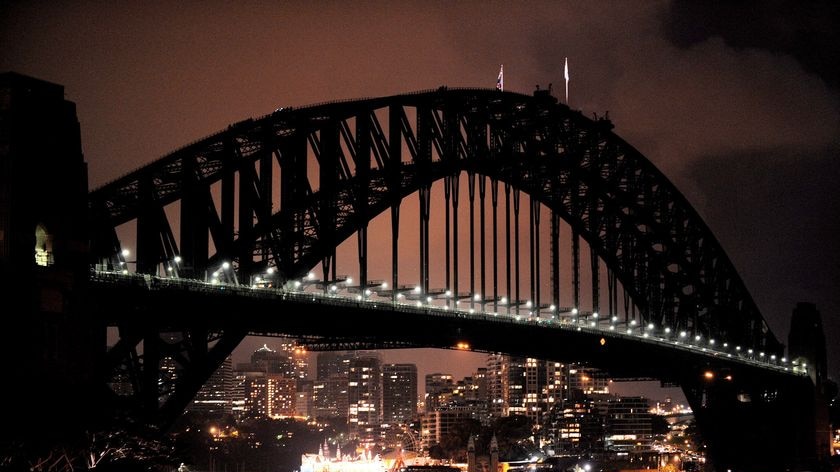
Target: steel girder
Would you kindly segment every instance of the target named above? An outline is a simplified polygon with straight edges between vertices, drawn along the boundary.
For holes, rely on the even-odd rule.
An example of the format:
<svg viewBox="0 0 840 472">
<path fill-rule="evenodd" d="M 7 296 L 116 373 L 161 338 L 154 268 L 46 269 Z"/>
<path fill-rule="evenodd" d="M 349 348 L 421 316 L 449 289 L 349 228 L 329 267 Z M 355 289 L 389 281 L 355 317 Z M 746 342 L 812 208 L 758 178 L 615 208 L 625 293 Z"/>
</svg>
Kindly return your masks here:
<svg viewBox="0 0 840 472">
<path fill-rule="evenodd" d="M 499 91 L 443 88 L 435 91 L 282 110 L 256 120 L 247 120 L 186 147 L 90 193 L 91 206 L 110 222 L 95 221 L 95 228 L 111 228 L 134 219 L 138 220 L 138 268 L 145 271 L 180 254 L 195 277 L 224 260 L 233 261 L 241 280 L 274 266 L 284 281 L 302 276 L 321 262 L 325 275 L 335 271 L 334 254 L 339 243 L 356 233 L 364 234 L 368 221 L 389 208 L 398 212 L 400 200 L 438 180 L 466 172 L 490 177 L 528 194 L 564 219 L 612 271 L 640 309 L 639 320 L 780 354 L 782 347 L 770 331 L 724 250 L 687 200 L 651 162 L 613 133 L 609 120 L 591 120 L 546 96 L 529 96 Z M 177 246 L 163 207 L 181 201 L 180 242 Z M 271 208 L 272 186 L 279 182 L 280 209 Z M 234 192 L 239 198 L 239 225 L 234 225 Z M 102 231 L 96 238 L 111 243 L 114 234 Z M 281 168 L 279 179 L 271 176 L 272 160 Z M 208 233 L 217 251 L 208 255 Z M 233 186 L 238 172 L 240 185 Z"/>
</svg>

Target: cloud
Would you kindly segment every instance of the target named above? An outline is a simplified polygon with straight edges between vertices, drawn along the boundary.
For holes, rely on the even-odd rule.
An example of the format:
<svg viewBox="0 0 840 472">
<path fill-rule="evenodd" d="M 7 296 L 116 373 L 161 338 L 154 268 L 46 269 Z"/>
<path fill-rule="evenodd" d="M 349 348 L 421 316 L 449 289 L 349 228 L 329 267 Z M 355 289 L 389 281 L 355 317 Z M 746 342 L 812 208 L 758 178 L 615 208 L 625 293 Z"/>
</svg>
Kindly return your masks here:
<svg viewBox="0 0 840 472">
<path fill-rule="evenodd" d="M 834 88 L 840 87 L 840 30 L 836 27 L 840 20 L 840 5 L 836 2 L 802 2 L 794 0 L 776 0 L 772 1 L 754 0 L 734 2 L 699 2 L 687 0 L 674 0 L 670 4 L 664 19 L 665 30 L 668 38 L 678 47 L 689 47 L 715 36 L 722 38 L 728 46 L 738 49 L 753 48 L 794 57 L 807 72 L 817 75 Z"/>
</svg>

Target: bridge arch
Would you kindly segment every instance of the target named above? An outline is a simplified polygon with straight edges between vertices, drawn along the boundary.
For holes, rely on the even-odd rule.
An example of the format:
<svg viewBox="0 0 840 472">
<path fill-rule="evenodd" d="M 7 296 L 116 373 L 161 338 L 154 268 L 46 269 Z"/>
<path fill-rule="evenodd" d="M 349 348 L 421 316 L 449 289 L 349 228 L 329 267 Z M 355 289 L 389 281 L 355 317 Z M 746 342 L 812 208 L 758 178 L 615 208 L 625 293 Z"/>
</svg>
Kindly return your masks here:
<svg viewBox="0 0 840 472">
<path fill-rule="evenodd" d="M 612 132 L 608 119 L 591 120 L 544 94 L 533 96 L 488 90 L 442 88 L 434 91 L 279 110 L 262 118 L 244 121 L 181 149 L 90 193 L 95 228 L 94 249 L 101 261 L 119 253 L 113 228 L 130 221 L 137 221 L 137 271 L 150 273 L 160 264 L 182 259 L 182 275 L 199 277 L 223 261 L 232 261 L 241 280 L 272 267 L 286 280 L 300 278 L 320 262 L 324 272 L 335 271 L 335 249 L 344 239 L 365 233 L 368 222 L 389 209 L 397 215 L 401 201 L 417 192 L 427 212 L 430 185 L 443 179 L 448 190 L 463 174 L 489 181 L 493 193 L 500 183 L 507 190 L 525 193 L 551 212 L 551 223 L 561 218 L 603 261 L 639 307 L 638 322 L 684 329 L 694 334 L 781 354 L 781 345 L 773 336 L 723 249 L 686 199 L 650 161 Z M 180 209 L 175 231 L 164 207 L 178 201 Z M 279 211 L 275 211 L 272 195 L 276 194 L 279 183 Z M 394 266 L 392 287 L 399 281 Z"/>
</svg>

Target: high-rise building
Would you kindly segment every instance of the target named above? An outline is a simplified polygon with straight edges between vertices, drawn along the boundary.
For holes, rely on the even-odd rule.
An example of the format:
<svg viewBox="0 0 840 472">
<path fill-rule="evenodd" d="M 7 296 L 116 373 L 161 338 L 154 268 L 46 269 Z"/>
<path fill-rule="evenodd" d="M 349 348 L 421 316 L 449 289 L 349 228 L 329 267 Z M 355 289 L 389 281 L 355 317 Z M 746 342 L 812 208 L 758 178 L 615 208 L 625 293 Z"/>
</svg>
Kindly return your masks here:
<svg viewBox="0 0 840 472">
<path fill-rule="evenodd" d="M 267 417 L 280 417 L 291 416 L 295 415 L 296 392 L 295 379 L 287 377 L 281 374 L 267 374 L 260 372 L 251 372 L 245 383 L 245 408 L 246 416 Z"/>
<path fill-rule="evenodd" d="M 546 384 L 544 390 L 544 395 L 548 410 L 558 403 L 562 403 L 563 397 L 563 387 L 565 383 L 565 364 L 560 362 L 552 361 L 546 361 Z"/>
<path fill-rule="evenodd" d="M 357 437 L 372 437 L 382 418 L 382 396 L 381 359 L 376 355 L 366 355 L 362 357 L 351 359 L 348 377 L 348 421 L 351 433 Z"/>
<path fill-rule="evenodd" d="M 543 441 L 556 453 L 588 454 L 603 451 L 604 423 L 604 417 L 596 401 L 581 395 L 579 397 L 562 402 L 555 402 L 546 416 L 546 420 L 542 432 Z"/>
<path fill-rule="evenodd" d="M 315 382 L 311 380 L 303 380 L 297 379 L 297 387 L 295 407 L 295 415 L 302 417 L 310 417 L 314 415 L 313 395 Z"/>
<path fill-rule="evenodd" d="M 500 417 L 507 415 L 507 371 L 508 369 L 507 356 L 499 354 L 489 354 L 487 360 L 487 385 L 489 401 L 489 414 L 493 417 Z"/>
<path fill-rule="evenodd" d="M 246 415 L 246 386 L 248 382 L 248 377 L 245 371 L 240 369 L 241 365 L 237 365 L 237 369 L 233 371 L 231 393 L 232 412 L 235 418 L 240 419 Z"/>
<path fill-rule="evenodd" d="M 296 379 L 280 374 L 269 374 L 267 377 L 267 403 L 267 416 L 272 417 L 281 417 L 294 416 L 296 412 L 296 394 L 297 390 L 296 383 Z"/>
<path fill-rule="evenodd" d="M 470 408 L 455 407 L 452 407 L 424 413 L 421 417 L 421 449 L 428 451 L 431 446 L 441 443 L 442 439 L 448 434 L 460 423 L 467 419 L 471 418 L 473 412 Z"/>
<path fill-rule="evenodd" d="M 428 412 L 433 411 L 449 403 L 454 386 L 452 374 L 435 373 L 425 375 L 425 410 Z"/>
<path fill-rule="evenodd" d="M 642 397 L 619 397 L 609 400 L 606 422 L 606 429 L 605 446 L 607 450 L 627 452 L 643 452 L 651 450 L 652 440 L 652 421 L 648 400 Z"/>
<path fill-rule="evenodd" d="M 554 392 L 562 383 L 562 373 L 558 373 L 559 368 L 554 363 L 532 358 L 491 354 L 488 358 L 486 382 L 489 399 L 490 413 L 493 417 L 515 415 L 523 415 L 528 417 L 538 426 L 541 419 L 557 396 Z"/>
<path fill-rule="evenodd" d="M 417 368 L 415 364 L 387 364 L 382 366 L 383 422 L 388 423 L 405 423 L 411 420 L 416 414 L 417 390 Z"/>
<path fill-rule="evenodd" d="M 356 356 L 353 352 L 327 351 L 318 353 L 316 360 L 316 380 L 313 385 L 313 412 L 316 418 L 348 418 L 348 376 L 350 368 L 350 360 Z"/>
<path fill-rule="evenodd" d="M 313 382 L 313 405 L 315 417 L 323 419 L 330 418 L 342 418 L 346 420 L 348 415 L 348 374 L 335 374 L 326 379 L 320 379 Z"/>
<path fill-rule="evenodd" d="M 524 365 L 524 395 L 523 399 L 524 415 L 528 417 L 536 427 L 539 427 L 543 416 L 547 411 L 546 393 L 547 379 L 547 362 L 533 358 L 526 358 Z"/>
<path fill-rule="evenodd" d="M 228 356 L 202 387 L 186 410 L 209 414 L 218 415 L 231 414 L 233 411 L 233 393 L 234 381 L 231 357 Z"/>
<path fill-rule="evenodd" d="M 294 377 L 294 368 L 287 352 L 283 351 L 277 351 L 270 348 L 265 344 L 252 354 L 251 359 L 251 370 L 275 374 L 282 374 L 290 377 Z"/>
<path fill-rule="evenodd" d="M 573 363 L 566 366 L 566 397 L 574 396 L 573 391 L 577 390 L 586 395 L 601 394 L 609 394 L 609 379 L 606 372 L 593 367 Z"/>
<path fill-rule="evenodd" d="M 325 380 L 336 375 L 348 375 L 350 360 L 356 356 L 353 352 L 341 351 L 325 351 L 317 353 L 316 364 L 316 376 L 317 380 Z"/>
<path fill-rule="evenodd" d="M 300 346 L 293 340 L 285 342 L 281 343 L 279 351 L 283 353 L 287 356 L 289 364 L 289 370 L 288 374 L 297 379 L 308 379 L 308 353 L 305 347 Z"/>
<path fill-rule="evenodd" d="M 294 366 L 288 353 L 284 350 L 276 351 L 265 345 L 253 352 L 250 364 L 237 365 L 239 374 L 245 376 L 241 381 L 241 387 L 244 400 L 242 406 L 242 414 L 248 416 L 265 416 L 272 417 L 291 416 L 295 415 L 297 383 Z"/>
</svg>

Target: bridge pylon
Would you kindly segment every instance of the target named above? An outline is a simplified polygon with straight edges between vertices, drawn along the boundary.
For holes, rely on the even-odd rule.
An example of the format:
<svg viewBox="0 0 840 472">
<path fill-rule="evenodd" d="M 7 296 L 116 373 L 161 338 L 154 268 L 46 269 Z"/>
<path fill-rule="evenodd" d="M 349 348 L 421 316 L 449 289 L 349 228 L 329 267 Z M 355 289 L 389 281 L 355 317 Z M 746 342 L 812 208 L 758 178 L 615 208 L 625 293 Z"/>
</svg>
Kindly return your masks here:
<svg viewBox="0 0 840 472">
<path fill-rule="evenodd" d="M 0 444 L 60 441 L 73 438 L 105 418 L 98 415 L 105 391 L 104 385 L 97 382 L 97 367 L 101 365 L 105 348 L 105 330 L 88 313 L 88 207 L 87 168 L 82 153 L 75 104 L 64 99 L 64 88 L 59 85 L 10 72 L 0 75 L 0 170 L 0 282 L 2 288 L 3 326 L 0 330 L 0 357 L 5 363 L 5 388 L 0 389 L 0 399 L 4 405 L 13 405 L 18 414 L 6 416 L 0 432 Z"/>
</svg>

